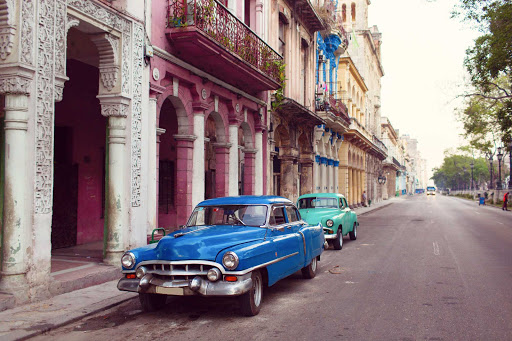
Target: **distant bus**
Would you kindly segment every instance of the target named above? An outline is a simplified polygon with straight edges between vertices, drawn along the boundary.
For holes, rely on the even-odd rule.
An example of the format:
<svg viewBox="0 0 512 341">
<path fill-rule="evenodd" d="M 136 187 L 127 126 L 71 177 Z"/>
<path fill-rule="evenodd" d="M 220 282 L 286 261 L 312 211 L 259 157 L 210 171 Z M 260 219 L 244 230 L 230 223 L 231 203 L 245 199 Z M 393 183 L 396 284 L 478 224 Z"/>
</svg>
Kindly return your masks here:
<svg viewBox="0 0 512 341">
<path fill-rule="evenodd" d="M 436 188 L 433 186 L 428 186 L 427 189 L 427 195 L 436 195 Z"/>
</svg>

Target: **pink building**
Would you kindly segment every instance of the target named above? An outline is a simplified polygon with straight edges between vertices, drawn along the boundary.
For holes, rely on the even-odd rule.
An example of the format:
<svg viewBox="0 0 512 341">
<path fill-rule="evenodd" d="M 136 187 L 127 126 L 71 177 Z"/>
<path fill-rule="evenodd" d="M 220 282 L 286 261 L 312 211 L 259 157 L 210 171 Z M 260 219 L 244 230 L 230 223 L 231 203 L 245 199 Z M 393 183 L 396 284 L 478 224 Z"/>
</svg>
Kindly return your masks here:
<svg viewBox="0 0 512 341">
<path fill-rule="evenodd" d="M 268 118 L 267 113 L 267 90 L 274 90 L 280 87 L 279 70 L 282 57 L 258 36 L 262 29 L 262 2 L 237 0 L 222 3 L 212 0 L 154 0 L 152 4 L 151 31 L 151 43 L 155 56 L 149 60 L 151 67 L 150 100 L 153 104 L 149 114 L 156 144 L 154 153 L 150 152 L 150 177 L 155 177 L 154 217 L 150 217 L 149 227 L 158 226 L 173 229 L 185 222 L 194 205 L 205 199 L 221 196 L 245 194 L 265 194 L 267 160 L 266 155 Z"/>
</svg>

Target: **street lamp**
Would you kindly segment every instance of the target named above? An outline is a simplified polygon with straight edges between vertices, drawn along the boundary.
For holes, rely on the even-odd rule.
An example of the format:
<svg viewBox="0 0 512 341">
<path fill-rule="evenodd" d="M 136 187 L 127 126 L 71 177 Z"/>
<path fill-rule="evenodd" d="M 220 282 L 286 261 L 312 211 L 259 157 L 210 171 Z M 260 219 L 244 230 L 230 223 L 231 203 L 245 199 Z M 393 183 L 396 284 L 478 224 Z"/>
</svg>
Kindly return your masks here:
<svg viewBox="0 0 512 341">
<path fill-rule="evenodd" d="M 487 158 L 489 161 L 490 167 L 490 182 L 489 189 L 493 189 L 493 170 L 492 163 L 493 159 L 493 155 L 490 151 L 486 153 Z"/>
<path fill-rule="evenodd" d="M 498 147 L 498 154 L 497 154 L 499 170 L 499 178 L 497 182 L 497 185 L 498 189 L 502 189 L 501 178 L 501 161 L 503 157 L 502 148 L 503 147 Z"/>
<path fill-rule="evenodd" d="M 386 179 L 387 180 L 385 176 L 380 175 L 378 178 L 378 183 L 381 184 L 381 185 L 386 183 Z"/>
<path fill-rule="evenodd" d="M 473 173 L 474 165 L 474 161 L 472 160 L 470 164 L 471 172 L 471 192 L 473 192 Z"/>
</svg>

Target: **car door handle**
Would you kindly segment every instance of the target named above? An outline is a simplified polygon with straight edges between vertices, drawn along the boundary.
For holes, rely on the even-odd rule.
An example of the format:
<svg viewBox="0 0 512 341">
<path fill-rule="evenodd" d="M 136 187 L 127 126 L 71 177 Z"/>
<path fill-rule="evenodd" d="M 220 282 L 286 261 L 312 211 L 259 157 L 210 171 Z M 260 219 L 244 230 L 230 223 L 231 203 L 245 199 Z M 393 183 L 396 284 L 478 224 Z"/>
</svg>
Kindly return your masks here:
<svg viewBox="0 0 512 341">
<path fill-rule="evenodd" d="M 287 229 L 291 229 L 291 226 L 286 226 Z"/>
</svg>

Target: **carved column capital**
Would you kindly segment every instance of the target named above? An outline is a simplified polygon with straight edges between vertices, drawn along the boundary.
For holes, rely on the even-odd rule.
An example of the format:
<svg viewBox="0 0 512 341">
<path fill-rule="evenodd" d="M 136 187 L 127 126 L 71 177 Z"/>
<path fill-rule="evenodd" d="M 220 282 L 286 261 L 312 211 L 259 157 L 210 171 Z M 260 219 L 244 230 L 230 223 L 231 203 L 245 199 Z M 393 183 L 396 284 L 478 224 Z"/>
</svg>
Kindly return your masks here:
<svg viewBox="0 0 512 341">
<path fill-rule="evenodd" d="M 100 100 L 101 110 L 101 114 L 106 117 L 127 117 L 130 105 L 130 99 L 122 96 L 110 96 L 100 95 L 96 97 Z"/>
<path fill-rule="evenodd" d="M 26 78 L 21 76 L 13 75 L 8 75 L 0 77 L 0 94 L 30 94 L 30 89 L 31 79 Z"/>
</svg>

